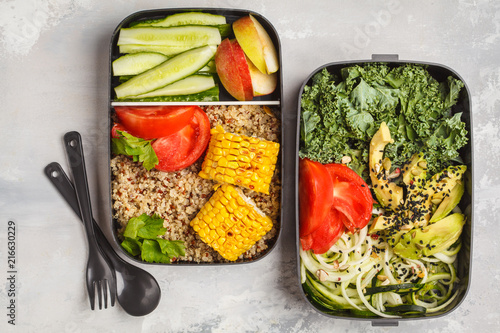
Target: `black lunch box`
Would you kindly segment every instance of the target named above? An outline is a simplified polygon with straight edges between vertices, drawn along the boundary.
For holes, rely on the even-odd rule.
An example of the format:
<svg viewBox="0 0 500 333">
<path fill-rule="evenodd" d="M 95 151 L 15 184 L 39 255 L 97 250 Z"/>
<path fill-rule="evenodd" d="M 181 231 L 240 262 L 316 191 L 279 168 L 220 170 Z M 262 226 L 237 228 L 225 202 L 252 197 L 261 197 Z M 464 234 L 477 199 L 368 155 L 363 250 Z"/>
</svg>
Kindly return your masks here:
<svg viewBox="0 0 500 333">
<path fill-rule="evenodd" d="M 297 117 L 295 172 L 295 199 L 298 205 L 295 209 L 296 227 L 296 243 L 298 280 L 303 297 L 315 310 L 324 315 L 332 318 L 362 320 L 371 321 L 373 326 L 397 326 L 399 321 L 442 317 L 454 310 L 463 302 L 470 286 L 472 255 L 472 241 L 474 197 L 473 192 L 473 157 L 471 99 L 469 89 L 460 75 L 450 68 L 440 64 L 424 62 L 399 60 L 398 55 L 373 55 L 371 60 L 351 61 L 329 63 L 318 68 L 306 78 L 299 91 Z M 326 68 L 330 72 L 340 76 L 341 69 L 348 66 L 365 64 L 372 62 L 387 63 L 390 67 L 406 64 L 420 64 L 425 65 L 430 74 L 439 81 L 445 81 L 448 76 L 452 76 L 464 82 L 465 86 L 461 91 L 457 104 L 452 109 L 453 114 L 462 112 L 462 119 L 465 123 L 468 134 L 468 144 L 460 150 L 460 155 L 467 166 L 467 171 L 465 175 L 466 183 L 465 192 L 459 206 L 463 212 L 466 212 L 467 220 L 461 236 L 463 244 L 457 258 L 458 264 L 457 271 L 460 293 L 448 307 L 438 312 L 430 314 L 405 316 L 399 319 L 392 319 L 377 317 L 368 318 L 341 311 L 335 314 L 328 314 L 322 311 L 314 305 L 303 289 L 301 283 L 300 263 L 299 212 L 298 202 L 299 198 L 298 187 L 299 161 L 298 154 L 300 135 L 301 97 L 306 85 L 310 86 L 314 75 Z"/>
<path fill-rule="evenodd" d="M 200 105 L 271 105 L 276 117 L 281 120 L 281 146 L 277 166 L 281 171 L 281 181 L 283 178 L 283 158 L 284 121 L 281 110 L 282 96 L 282 73 L 283 73 L 280 41 L 276 30 L 268 20 L 258 13 L 246 10 L 214 8 L 174 8 L 170 9 L 164 9 L 146 10 L 133 13 L 120 22 L 112 34 L 109 53 L 109 66 L 108 97 L 109 105 L 108 128 L 110 132 L 113 125 L 114 105 L 177 105 L 181 104 Z M 256 97 L 251 101 L 240 102 L 235 100 L 224 88 L 219 82 L 219 102 L 114 102 L 115 94 L 114 89 L 119 83 L 119 79 L 113 76 L 111 63 L 121 55 L 117 43 L 120 29 L 128 27 L 133 22 L 144 20 L 157 19 L 173 14 L 196 11 L 225 16 L 229 24 L 244 16 L 251 14 L 259 21 L 269 34 L 278 52 L 279 65 L 277 86 L 274 92 L 269 95 Z M 277 235 L 268 244 L 268 248 L 255 259 L 226 263 L 200 263 L 179 261 L 172 264 L 191 265 L 231 265 L 254 262 L 261 259 L 271 252 L 275 247 L 281 234 L 283 219 L 283 209 L 281 209 L 280 216 L 277 227 Z M 116 246 L 122 250 L 124 255 L 136 262 L 145 264 L 160 265 L 166 264 L 149 263 L 142 261 L 138 258 L 132 256 L 121 247 L 118 233 L 119 223 L 113 218 L 111 192 L 111 185 L 108 190 L 110 203 L 109 212 L 111 216 L 113 235 L 113 240 Z M 281 194 L 281 206 L 283 206 L 283 193 L 287 189 L 291 192 L 292 184 L 286 184 L 282 180 Z M 111 160 L 111 139 L 109 136 L 108 149 L 108 155 Z M 111 184 L 111 170 L 108 169 L 108 178 Z M 233 34 L 228 38 L 234 38 Z"/>
</svg>

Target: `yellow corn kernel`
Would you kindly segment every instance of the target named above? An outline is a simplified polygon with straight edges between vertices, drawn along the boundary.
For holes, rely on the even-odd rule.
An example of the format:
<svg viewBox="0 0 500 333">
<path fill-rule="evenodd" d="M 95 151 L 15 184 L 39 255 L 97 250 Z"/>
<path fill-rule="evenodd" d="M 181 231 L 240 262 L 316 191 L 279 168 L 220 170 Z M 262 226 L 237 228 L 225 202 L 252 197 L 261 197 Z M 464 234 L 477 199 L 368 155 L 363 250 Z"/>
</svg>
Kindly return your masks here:
<svg viewBox="0 0 500 333">
<path fill-rule="evenodd" d="M 237 158 L 242 162 L 249 163 L 251 160 L 249 156 L 242 155 Z"/>
<path fill-rule="evenodd" d="M 217 166 L 222 168 L 227 167 L 228 163 L 228 159 L 225 157 L 221 157 L 217 162 Z M 217 172 L 217 167 L 216 170 Z"/>
<path fill-rule="evenodd" d="M 266 149 L 264 148 L 268 147 L 268 145 L 265 141 L 261 141 L 257 143 L 257 147 L 262 149 Z"/>
<path fill-rule="evenodd" d="M 238 162 L 232 161 L 230 163 L 229 161 L 227 167 L 233 169 L 237 169 L 239 167 Z"/>
<path fill-rule="evenodd" d="M 223 180 L 223 182 L 228 183 L 232 183 L 234 182 L 234 178 L 226 175 L 224 175 Z"/>
<path fill-rule="evenodd" d="M 248 198 L 238 189 L 228 184 L 222 184 L 197 215 L 190 224 L 204 242 L 208 244 L 224 258 L 231 261 L 237 260 L 242 254 L 248 250 L 272 228 L 272 220 L 259 210 L 252 201 Z M 213 212 L 217 209 L 217 213 Z"/>
<path fill-rule="evenodd" d="M 225 132 L 221 126 L 218 126 L 211 130 L 212 136 L 201 170 L 199 174 L 201 178 L 215 180 L 222 183 L 227 183 L 242 186 L 257 191 L 268 194 L 269 190 L 270 180 L 274 172 L 280 145 L 277 143 L 237 134 Z"/>
</svg>

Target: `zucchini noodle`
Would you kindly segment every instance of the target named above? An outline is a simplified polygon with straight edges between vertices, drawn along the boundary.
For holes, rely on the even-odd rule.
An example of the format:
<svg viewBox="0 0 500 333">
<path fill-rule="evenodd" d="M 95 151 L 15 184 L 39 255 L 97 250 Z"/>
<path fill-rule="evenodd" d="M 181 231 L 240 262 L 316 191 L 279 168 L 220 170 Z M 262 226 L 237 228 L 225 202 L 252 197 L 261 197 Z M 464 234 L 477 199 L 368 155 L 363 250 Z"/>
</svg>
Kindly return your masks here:
<svg viewBox="0 0 500 333">
<path fill-rule="evenodd" d="M 325 254 L 318 254 L 300 249 L 301 267 L 301 279 L 305 292 L 317 305 L 328 311 L 351 311 L 365 316 L 375 315 L 387 318 L 400 318 L 401 315 L 437 312 L 450 304 L 458 296 L 457 279 L 455 266 L 460 244 L 429 257 L 424 257 L 418 260 L 403 258 L 395 254 L 391 247 L 382 236 L 375 238 L 368 234 L 368 225 L 355 235 L 345 233 Z"/>
</svg>

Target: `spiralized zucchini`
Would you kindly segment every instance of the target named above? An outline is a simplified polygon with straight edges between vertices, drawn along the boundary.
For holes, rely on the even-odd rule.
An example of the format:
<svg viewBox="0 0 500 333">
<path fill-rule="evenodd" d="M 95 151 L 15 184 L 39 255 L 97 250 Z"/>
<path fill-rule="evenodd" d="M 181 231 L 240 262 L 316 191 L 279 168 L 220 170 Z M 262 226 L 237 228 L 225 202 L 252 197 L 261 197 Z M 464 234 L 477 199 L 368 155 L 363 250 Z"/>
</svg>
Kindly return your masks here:
<svg viewBox="0 0 500 333">
<path fill-rule="evenodd" d="M 355 235 L 344 234 L 330 250 L 322 255 L 300 249 L 301 267 L 301 278 L 306 294 L 327 312 L 336 311 L 351 311 L 356 314 L 373 315 L 388 318 L 399 318 L 401 315 L 436 312 L 448 306 L 458 295 L 456 270 L 455 268 L 457 255 L 460 249 L 460 245 L 429 257 L 414 260 L 403 258 L 395 254 L 382 236 L 376 239 L 367 234 L 368 226 Z"/>
</svg>

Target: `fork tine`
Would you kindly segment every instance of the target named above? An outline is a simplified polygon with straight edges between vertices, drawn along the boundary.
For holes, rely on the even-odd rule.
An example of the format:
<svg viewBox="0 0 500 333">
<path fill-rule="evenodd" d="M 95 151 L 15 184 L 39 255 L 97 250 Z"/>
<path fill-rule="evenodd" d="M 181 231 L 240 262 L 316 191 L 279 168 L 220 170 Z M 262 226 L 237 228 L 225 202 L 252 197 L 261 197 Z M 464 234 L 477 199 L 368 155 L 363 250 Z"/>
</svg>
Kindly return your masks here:
<svg viewBox="0 0 500 333">
<path fill-rule="evenodd" d="M 102 284 L 102 288 L 101 288 L 103 293 L 104 303 L 104 308 L 108 309 L 107 308 L 107 302 L 108 280 L 106 279 L 101 282 Z"/>
<path fill-rule="evenodd" d="M 95 296 L 95 282 L 91 282 L 93 283 L 87 285 L 88 292 L 89 296 L 90 306 L 91 304 L 91 309 L 94 310 Z"/>
<path fill-rule="evenodd" d="M 102 309 L 102 281 L 98 280 L 100 281 L 96 281 L 97 291 L 99 307 L 99 309 Z"/>
<path fill-rule="evenodd" d="M 109 281 L 108 280 L 109 291 L 111 307 L 113 307 L 115 304 L 116 290 L 116 283 L 109 283 Z M 115 288 L 113 288 L 114 286 Z"/>
</svg>

